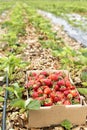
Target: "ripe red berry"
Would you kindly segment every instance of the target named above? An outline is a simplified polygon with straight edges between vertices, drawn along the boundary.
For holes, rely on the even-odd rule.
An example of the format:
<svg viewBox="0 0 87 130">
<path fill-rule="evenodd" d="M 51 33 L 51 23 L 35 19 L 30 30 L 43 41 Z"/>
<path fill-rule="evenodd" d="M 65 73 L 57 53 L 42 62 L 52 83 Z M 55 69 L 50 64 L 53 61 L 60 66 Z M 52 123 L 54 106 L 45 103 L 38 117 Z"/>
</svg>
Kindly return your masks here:
<svg viewBox="0 0 87 130">
<path fill-rule="evenodd" d="M 58 76 L 55 74 L 51 74 L 49 75 L 49 79 L 51 79 L 53 81 L 57 81 L 58 80 Z"/>
<path fill-rule="evenodd" d="M 38 95 L 42 95 L 43 94 L 43 90 L 40 88 L 37 89 Z"/>
<path fill-rule="evenodd" d="M 43 71 L 39 74 L 46 76 L 50 75 L 45 71 Z"/>
<path fill-rule="evenodd" d="M 46 98 L 44 102 L 44 106 L 52 106 L 53 104 L 53 102 L 51 98 Z"/>
<path fill-rule="evenodd" d="M 70 92 L 74 98 L 75 97 L 78 96 L 78 92 L 75 90 L 71 90 Z"/>
<path fill-rule="evenodd" d="M 62 103 L 65 105 L 70 105 L 72 103 L 68 100 L 66 100 Z"/>
<path fill-rule="evenodd" d="M 59 86 L 57 85 L 55 85 L 54 88 L 55 91 L 58 91 L 59 90 Z"/>
<path fill-rule="evenodd" d="M 49 88 L 45 88 L 44 90 L 44 94 L 50 94 L 51 93 L 51 89 Z"/>
<path fill-rule="evenodd" d="M 34 99 L 38 97 L 39 96 L 37 92 L 34 91 L 31 96 L 33 97 L 31 98 L 35 98 Z"/>
<path fill-rule="evenodd" d="M 48 86 L 52 86 L 52 82 L 51 79 L 43 79 L 43 84 Z"/>
<path fill-rule="evenodd" d="M 53 102 L 54 100 L 54 103 L 62 100 L 57 96 L 55 96 Z"/>
<path fill-rule="evenodd" d="M 64 86 L 62 86 L 58 89 L 62 92 L 63 92 L 68 89 Z"/>
<path fill-rule="evenodd" d="M 54 101 L 55 96 L 55 92 L 53 90 L 50 94 L 50 96 Z"/>
<path fill-rule="evenodd" d="M 62 78 L 62 80 L 60 80 L 56 83 L 60 86 L 65 86 L 65 82 Z"/>
<path fill-rule="evenodd" d="M 66 96 L 70 93 L 70 90 L 65 90 L 64 93 L 65 97 Z"/>
</svg>

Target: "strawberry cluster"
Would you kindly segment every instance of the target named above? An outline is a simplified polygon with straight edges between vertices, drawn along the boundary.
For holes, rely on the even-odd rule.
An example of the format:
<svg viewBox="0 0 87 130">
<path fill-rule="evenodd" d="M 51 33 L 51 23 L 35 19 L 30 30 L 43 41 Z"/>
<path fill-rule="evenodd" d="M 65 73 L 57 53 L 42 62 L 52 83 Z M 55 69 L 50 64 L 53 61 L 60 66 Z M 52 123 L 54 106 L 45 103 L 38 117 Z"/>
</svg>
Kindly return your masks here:
<svg viewBox="0 0 87 130">
<path fill-rule="evenodd" d="M 63 72 L 59 71 L 61 72 L 55 72 L 49 73 L 45 71 L 43 71 L 39 73 L 31 72 L 29 73 L 28 77 L 28 81 L 25 86 L 29 91 L 29 96 L 34 99 L 39 100 L 41 104 L 41 106 L 50 106 L 54 104 L 62 104 L 66 105 L 75 104 L 79 104 L 80 102 L 80 96 L 74 85 L 72 85 L 70 81 L 68 76 L 66 76 Z"/>
</svg>

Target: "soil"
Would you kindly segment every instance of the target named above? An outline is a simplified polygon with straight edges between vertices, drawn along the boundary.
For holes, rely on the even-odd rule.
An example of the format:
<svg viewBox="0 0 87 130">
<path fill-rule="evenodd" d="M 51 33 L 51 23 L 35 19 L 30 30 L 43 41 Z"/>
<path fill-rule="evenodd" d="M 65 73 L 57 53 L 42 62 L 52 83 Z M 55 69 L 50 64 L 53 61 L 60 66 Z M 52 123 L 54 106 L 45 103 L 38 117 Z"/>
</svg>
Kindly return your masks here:
<svg viewBox="0 0 87 130">
<path fill-rule="evenodd" d="M 51 69 L 58 69 L 60 68 L 60 64 L 59 63 L 58 58 L 53 57 L 50 49 L 48 49 L 42 48 L 41 44 L 38 41 L 38 34 L 36 32 L 35 28 L 30 24 L 29 23 L 26 27 L 26 36 L 22 37 L 19 38 L 19 42 L 21 42 L 25 44 L 26 46 L 24 50 L 24 53 L 23 53 L 18 56 L 22 57 L 23 60 L 26 61 L 30 62 L 29 67 L 28 65 L 27 70 L 33 70 L 31 69 L 35 70 L 40 69 L 38 70 Z M 9 111 L 7 113 L 7 123 L 6 121 L 7 126 L 6 130 L 26 130 L 28 129 L 28 125 L 27 116 L 25 112 L 23 113 L 21 113 L 17 110 L 12 109 L 11 111 L 9 107 Z M 61 37 L 64 41 L 64 42 L 68 44 L 75 49 L 78 49 L 82 46 L 78 46 L 80 45 L 75 41 L 69 37 L 68 36 L 62 29 L 63 28 L 57 25 L 52 25 L 54 31 L 57 31 L 59 37 Z M 64 128 L 60 127 L 62 126 L 58 126 L 60 125 L 56 126 L 44 128 L 37 129 L 38 130 L 64 130 Z M 87 126 L 78 126 L 72 129 L 73 130 L 87 130 Z M 3 57 L 3 51 L 0 51 L 0 57 Z M 0 124 L 1 122 L 2 116 L 2 112 L 0 112 Z M 31 130 L 36 130 L 36 129 L 32 128 Z M 1 30 L 0 28 L 0 33 L 2 33 Z M 3 33 L 5 33 L 4 31 Z"/>
</svg>

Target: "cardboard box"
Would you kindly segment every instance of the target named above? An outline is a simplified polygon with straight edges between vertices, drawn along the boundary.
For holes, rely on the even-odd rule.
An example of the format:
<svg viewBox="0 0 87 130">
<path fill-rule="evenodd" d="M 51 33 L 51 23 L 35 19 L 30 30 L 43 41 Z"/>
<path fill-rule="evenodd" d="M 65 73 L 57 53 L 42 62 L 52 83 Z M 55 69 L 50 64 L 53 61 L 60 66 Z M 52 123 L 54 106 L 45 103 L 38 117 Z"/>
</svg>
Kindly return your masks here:
<svg viewBox="0 0 87 130">
<path fill-rule="evenodd" d="M 60 124 L 63 120 L 67 119 L 68 120 L 72 123 L 78 125 L 85 124 L 87 116 L 87 106 L 82 97 L 81 98 L 80 104 L 74 105 L 55 105 L 48 107 L 42 107 L 38 110 L 30 110 L 29 113 L 29 127 L 32 128 L 37 128 L 46 127 L 48 126 Z M 50 72 L 61 71 L 63 72 L 70 77 L 70 76 L 67 70 L 44 70 L 47 71 L 50 73 Z M 42 71 L 40 70 L 36 70 L 32 72 L 36 72 L 38 73 Z M 29 71 L 28 70 L 27 75 L 31 72 L 33 71 Z M 71 82 L 73 81 L 70 78 Z"/>
<path fill-rule="evenodd" d="M 53 125 L 60 124 L 63 120 L 67 119 L 68 120 L 72 123 L 78 125 L 85 124 L 87 115 L 87 105 L 83 105 L 79 104 L 80 105 L 69 105 L 63 106 L 65 105 L 58 105 L 60 106 L 55 105 L 51 107 L 41 107 L 40 110 L 33 110 L 29 111 L 29 127 L 37 127 L 35 128 L 41 127 L 45 127 Z"/>
</svg>

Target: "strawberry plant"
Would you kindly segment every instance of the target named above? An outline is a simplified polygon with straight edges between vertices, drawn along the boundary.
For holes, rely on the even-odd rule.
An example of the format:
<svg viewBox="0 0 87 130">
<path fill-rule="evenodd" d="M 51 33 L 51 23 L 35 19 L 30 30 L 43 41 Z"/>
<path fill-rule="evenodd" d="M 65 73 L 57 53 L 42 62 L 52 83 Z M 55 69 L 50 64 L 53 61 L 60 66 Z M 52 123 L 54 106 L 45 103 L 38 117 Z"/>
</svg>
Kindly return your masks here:
<svg viewBox="0 0 87 130">
<path fill-rule="evenodd" d="M 61 126 L 65 128 L 67 130 L 71 130 L 72 126 L 72 123 L 70 122 L 71 121 L 65 120 L 61 122 Z"/>
<path fill-rule="evenodd" d="M 11 56 L 7 57 L 0 58 L 0 70 L 5 71 L 9 72 L 8 73 L 9 78 L 11 81 L 14 77 L 13 74 L 17 69 L 22 68 L 27 65 L 25 64 L 27 63 L 25 63 L 19 58 L 18 58 L 14 55 L 9 55 Z"/>
<path fill-rule="evenodd" d="M 9 92 L 10 105 L 14 107 L 15 107 L 25 110 L 23 111 L 31 110 L 31 109 L 35 110 L 39 109 L 40 105 L 39 101 L 31 99 L 32 98 L 24 99 L 23 100 L 24 87 L 19 86 L 18 83 L 14 83 L 14 84 L 7 88 L 6 88 Z"/>
<path fill-rule="evenodd" d="M 78 91 L 83 95 L 87 95 L 87 88 L 78 88 Z"/>
<path fill-rule="evenodd" d="M 2 27 L 5 28 L 6 28 L 7 32 L 7 33 L 3 35 L 3 37 L 2 41 L 4 41 L 8 43 L 8 45 L 11 49 L 12 50 L 15 52 L 19 53 L 18 47 L 19 48 L 20 47 L 21 49 L 22 45 L 22 44 L 19 43 L 19 46 L 17 45 L 19 36 L 21 36 L 25 35 L 26 31 L 25 33 L 25 26 L 24 17 L 22 11 L 24 12 L 23 8 L 22 7 L 21 3 L 19 4 L 18 2 L 12 10 L 11 14 L 10 15 L 10 19 L 4 22 L 3 21 Z"/>
</svg>

